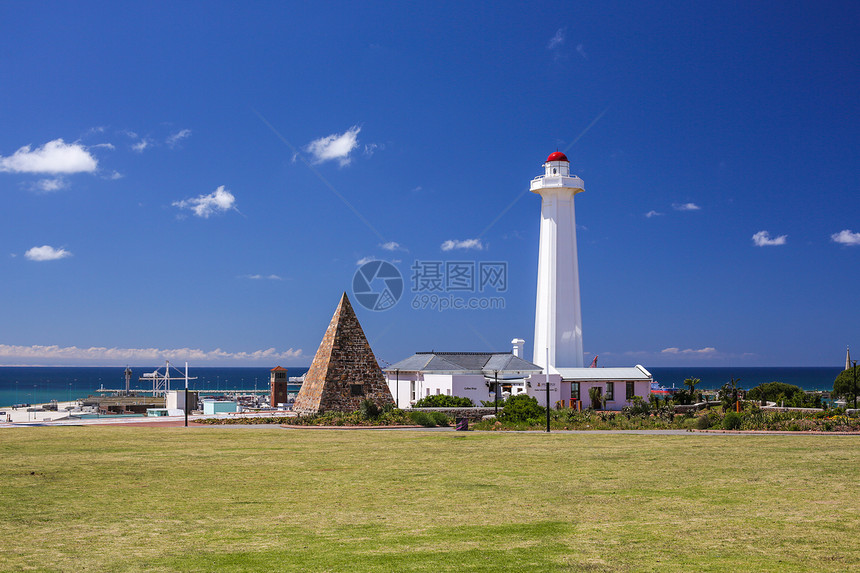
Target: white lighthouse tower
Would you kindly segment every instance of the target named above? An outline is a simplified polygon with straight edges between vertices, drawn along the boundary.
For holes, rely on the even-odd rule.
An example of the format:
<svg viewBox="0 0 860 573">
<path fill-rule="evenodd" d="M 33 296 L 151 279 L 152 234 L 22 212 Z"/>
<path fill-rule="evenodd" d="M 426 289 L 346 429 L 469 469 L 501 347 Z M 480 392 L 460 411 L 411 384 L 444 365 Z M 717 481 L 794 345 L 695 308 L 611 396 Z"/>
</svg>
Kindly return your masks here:
<svg viewBox="0 0 860 573">
<path fill-rule="evenodd" d="M 584 191 L 584 182 L 579 177 L 570 175 L 570 165 L 566 156 L 558 151 L 549 155 L 544 165 L 545 173 L 531 180 L 530 190 L 540 195 L 542 199 L 533 363 L 546 368 L 548 372 L 555 372 L 557 368 L 583 368 L 582 322 L 581 316 L 574 203 L 574 195 Z"/>
</svg>

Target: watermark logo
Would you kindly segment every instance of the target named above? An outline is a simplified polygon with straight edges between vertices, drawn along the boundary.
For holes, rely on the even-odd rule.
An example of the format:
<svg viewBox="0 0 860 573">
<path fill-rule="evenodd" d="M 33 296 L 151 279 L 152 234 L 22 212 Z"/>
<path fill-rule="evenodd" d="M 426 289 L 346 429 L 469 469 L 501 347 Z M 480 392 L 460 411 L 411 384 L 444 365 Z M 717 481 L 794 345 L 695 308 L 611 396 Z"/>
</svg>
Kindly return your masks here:
<svg viewBox="0 0 860 573">
<path fill-rule="evenodd" d="M 392 308 L 401 298 L 404 288 L 404 280 L 397 267 L 386 261 L 374 260 L 361 265 L 357 270 L 353 278 L 353 293 L 357 301 L 366 309 L 376 311 L 383 311 Z"/>
<path fill-rule="evenodd" d="M 416 310 L 499 310 L 505 308 L 506 302 L 504 296 L 490 296 L 508 292 L 508 263 L 503 261 L 459 261 L 415 260 L 410 268 L 412 273 L 410 277 L 412 294 L 411 307 Z M 404 292 L 404 280 L 399 270 L 392 264 L 386 261 L 373 260 L 360 266 L 353 278 L 353 292 L 360 305 L 370 310 L 379 311 L 388 310 L 397 304 Z"/>
<path fill-rule="evenodd" d="M 411 303 L 412 308 L 416 310 L 496 310 L 505 308 L 505 299 L 501 296 L 486 296 L 492 293 L 507 293 L 508 283 L 508 264 L 503 261 L 456 261 L 416 260 L 411 267 L 411 289 L 414 294 Z M 468 296 L 468 292 L 474 295 L 481 294 L 485 296 Z"/>
</svg>

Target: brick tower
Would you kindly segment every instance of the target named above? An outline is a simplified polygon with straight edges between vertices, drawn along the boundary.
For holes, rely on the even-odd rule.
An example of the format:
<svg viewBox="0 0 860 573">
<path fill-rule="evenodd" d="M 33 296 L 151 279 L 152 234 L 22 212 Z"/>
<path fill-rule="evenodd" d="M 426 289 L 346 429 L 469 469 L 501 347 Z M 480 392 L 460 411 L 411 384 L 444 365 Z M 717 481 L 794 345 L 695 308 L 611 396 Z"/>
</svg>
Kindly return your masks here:
<svg viewBox="0 0 860 573">
<path fill-rule="evenodd" d="M 270 371 L 270 405 L 274 408 L 279 404 L 288 402 L 288 384 L 287 369 L 280 366 L 277 366 Z"/>
<path fill-rule="evenodd" d="M 357 411 L 362 400 L 369 399 L 379 407 L 394 402 L 383 375 L 345 292 L 333 316 L 294 404 L 293 410 L 301 414 L 320 413 L 327 411 Z"/>
</svg>

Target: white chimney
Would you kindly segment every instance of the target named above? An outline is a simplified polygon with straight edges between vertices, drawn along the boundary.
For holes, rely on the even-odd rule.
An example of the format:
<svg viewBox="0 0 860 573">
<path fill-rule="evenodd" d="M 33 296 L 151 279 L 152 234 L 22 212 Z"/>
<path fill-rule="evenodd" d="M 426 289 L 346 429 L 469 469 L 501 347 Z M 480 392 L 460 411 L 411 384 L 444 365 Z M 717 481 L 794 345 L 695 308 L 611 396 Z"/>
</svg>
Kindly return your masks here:
<svg viewBox="0 0 860 573">
<path fill-rule="evenodd" d="M 511 342 L 513 346 L 513 355 L 517 357 L 522 358 L 523 354 L 525 340 L 518 338 L 514 338 Z"/>
</svg>

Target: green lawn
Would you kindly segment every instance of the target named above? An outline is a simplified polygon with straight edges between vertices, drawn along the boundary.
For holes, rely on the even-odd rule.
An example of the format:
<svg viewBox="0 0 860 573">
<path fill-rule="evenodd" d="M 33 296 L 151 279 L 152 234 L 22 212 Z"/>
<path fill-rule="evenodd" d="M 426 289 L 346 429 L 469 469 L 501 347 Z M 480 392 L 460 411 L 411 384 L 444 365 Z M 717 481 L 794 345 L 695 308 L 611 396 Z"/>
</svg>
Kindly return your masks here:
<svg viewBox="0 0 860 573">
<path fill-rule="evenodd" d="M 682 435 L 678 436 L 286 430 L 278 428 L 203 427 L 199 428 L 81 427 L 0 430 L 0 569 L 68 571 L 270 571 L 844 571 L 860 569 L 860 438 L 851 436 Z"/>
</svg>

